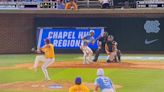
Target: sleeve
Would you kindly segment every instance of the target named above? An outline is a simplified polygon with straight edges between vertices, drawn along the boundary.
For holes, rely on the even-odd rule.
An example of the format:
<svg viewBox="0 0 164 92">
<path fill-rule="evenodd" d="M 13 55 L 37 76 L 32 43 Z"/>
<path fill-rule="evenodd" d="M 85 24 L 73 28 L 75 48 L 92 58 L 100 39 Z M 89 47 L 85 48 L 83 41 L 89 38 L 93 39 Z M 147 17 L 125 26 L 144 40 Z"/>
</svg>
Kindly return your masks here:
<svg viewBox="0 0 164 92">
<path fill-rule="evenodd" d="M 42 53 L 43 51 L 44 53 L 47 46 L 45 44 L 41 49 Z"/>
<path fill-rule="evenodd" d="M 85 87 L 85 92 L 90 92 L 90 91 L 88 87 Z"/>
<path fill-rule="evenodd" d="M 75 2 L 74 4 L 75 10 L 79 9 L 78 8 L 78 6 Z"/>
<path fill-rule="evenodd" d="M 111 79 L 108 78 L 110 82 L 111 87 L 115 90 L 115 89 L 111 80 Z"/>
<path fill-rule="evenodd" d="M 93 38 L 92 36 L 91 41 L 94 42 L 95 40 L 94 36 Z"/>
<path fill-rule="evenodd" d="M 102 36 L 98 38 L 98 41 L 102 41 Z"/>
<path fill-rule="evenodd" d="M 93 36 L 92 39 L 92 40 L 96 40 Z"/>
<path fill-rule="evenodd" d="M 84 37 L 83 38 L 83 39 L 87 39 L 88 35 Z"/>
<path fill-rule="evenodd" d="M 67 11 L 68 7 L 68 3 L 65 4 L 65 8 Z"/>
<path fill-rule="evenodd" d="M 94 85 L 99 85 L 98 80 L 99 79 L 95 79 Z"/>
<path fill-rule="evenodd" d="M 105 45 L 105 50 L 107 54 L 109 54 L 109 50 L 107 42 Z"/>
<path fill-rule="evenodd" d="M 73 92 L 72 87 L 70 87 L 69 90 L 69 92 Z"/>
<path fill-rule="evenodd" d="M 115 92 L 116 92 L 115 88 L 111 80 L 110 79 L 110 83 L 114 91 Z"/>
</svg>

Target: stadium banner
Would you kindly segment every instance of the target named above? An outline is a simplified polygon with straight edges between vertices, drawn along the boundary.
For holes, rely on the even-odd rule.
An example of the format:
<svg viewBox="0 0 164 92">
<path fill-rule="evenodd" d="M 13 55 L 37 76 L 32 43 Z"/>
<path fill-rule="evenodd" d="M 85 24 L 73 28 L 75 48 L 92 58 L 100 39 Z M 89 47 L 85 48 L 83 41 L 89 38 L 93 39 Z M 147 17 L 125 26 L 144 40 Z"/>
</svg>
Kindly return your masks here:
<svg viewBox="0 0 164 92">
<path fill-rule="evenodd" d="M 100 17 L 90 18 L 86 17 L 78 18 L 48 18 L 50 17 L 45 18 L 41 17 L 43 18 L 36 18 L 35 23 L 36 27 L 42 27 L 49 26 L 49 27 L 53 26 L 57 27 L 62 25 L 63 23 L 63 26 L 72 27 L 89 27 L 104 27 L 104 31 L 105 31 L 114 36 L 115 41 L 119 42 L 118 43 L 118 47 L 121 51 L 125 52 L 124 51 L 138 52 L 138 51 L 142 52 L 149 51 L 164 51 L 164 35 L 163 37 L 164 31 L 164 18 L 145 18 L 131 17 L 127 18 L 115 17 L 116 18 L 108 17 Z"/>
<path fill-rule="evenodd" d="M 48 38 L 49 40 L 50 38 L 51 43 L 54 45 L 55 49 L 70 49 L 68 50 L 75 49 L 79 49 L 80 46 L 82 41 L 82 38 L 89 34 L 90 30 L 94 30 L 95 32 L 94 37 L 95 39 L 102 35 L 103 31 L 104 33 L 104 28 L 102 27 L 91 27 L 93 28 L 87 27 L 81 27 L 65 28 L 60 27 L 62 28 L 43 27 L 38 27 L 37 30 L 37 48 L 40 48 L 44 46 L 44 39 Z M 95 49 L 98 47 L 97 44 L 97 43 L 96 41 L 94 45 L 90 44 L 89 45 L 90 48 Z"/>
</svg>

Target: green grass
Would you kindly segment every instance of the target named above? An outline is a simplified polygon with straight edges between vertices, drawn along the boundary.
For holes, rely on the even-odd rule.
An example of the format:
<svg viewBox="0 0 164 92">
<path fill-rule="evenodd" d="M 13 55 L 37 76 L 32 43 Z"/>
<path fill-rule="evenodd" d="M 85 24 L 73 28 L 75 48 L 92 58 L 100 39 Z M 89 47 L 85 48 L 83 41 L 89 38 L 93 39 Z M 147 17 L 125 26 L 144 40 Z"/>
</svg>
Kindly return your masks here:
<svg viewBox="0 0 164 92">
<path fill-rule="evenodd" d="M 32 62 L 35 56 L 31 54 L 26 54 L 28 55 L 0 55 L 0 67 L 3 66 L 12 66 L 16 64 L 27 63 Z"/>
<path fill-rule="evenodd" d="M 0 67 L 5 66 L 13 66 L 17 64 L 28 63 L 32 63 L 34 60 L 36 55 L 32 54 L 17 55 L 13 54 L 14 55 L 10 54 L 12 55 L 0 55 Z M 57 54 L 55 60 L 56 58 L 56 61 L 61 62 L 65 61 L 63 62 L 79 61 L 80 59 L 78 58 L 84 56 L 81 54 L 63 54 L 65 55 L 61 54 Z M 147 55 L 143 54 L 123 54 L 123 56 L 158 56 L 162 57 L 160 56 L 164 57 L 164 55 L 158 54 L 145 54 Z M 100 54 L 103 56 L 105 56 L 105 54 Z"/>
<path fill-rule="evenodd" d="M 147 70 L 141 69 L 113 69 L 107 68 L 109 69 L 105 69 L 105 74 L 112 79 L 114 83 L 120 85 L 124 87 L 120 89 L 117 89 L 117 92 L 163 92 L 164 86 L 163 88 L 164 82 L 164 70 L 157 70 L 149 69 L 151 70 L 145 69 Z M 73 82 L 75 77 L 80 76 L 82 77 L 84 82 L 87 82 L 94 83 L 94 81 L 96 77 L 96 69 L 88 68 L 50 68 L 49 71 L 50 76 L 52 80 L 59 81 L 66 81 Z M 30 81 L 41 81 L 45 78 L 44 77 L 42 72 L 40 68 L 37 72 L 27 69 L 15 69 L 11 70 L 0 70 L 0 83 L 23 82 Z M 32 63 L 35 58 L 35 55 L 31 54 L 27 55 L 0 55 L 0 67 L 8 66 L 12 66 L 17 64 L 26 63 Z M 63 55 L 60 54 L 56 56 L 56 61 L 62 62 L 63 61 L 67 62 L 78 60 L 77 57 L 83 56 L 80 54 Z M 4 90 L 0 89 L 0 92 L 34 92 L 32 91 L 24 91 Z M 68 92 L 67 90 L 65 91 L 45 91 L 48 92 Z"/>
<path fill-rule="evenodd" d="M 132 70 L 124 69 L 105 69 L 105 74 L 112 79 L 115 84 L 121 85 L 124 87 L 122 88 L 117 90 L 117 92 L 162 92 L 164 83 L 164 70 L 140 70 L 130 69 Z M 75 69 L 70 68 L 68 69 L 58 68 L 60 69 L 49 69 L 50 75 L 52 79 L 52 80 L 59 81 L 66 81 L 73 82 L 75 77 L 80 76 L 82 77 L 84 82 L 94 83 L 95 78 L 97 77 L 96 74 L 96 69 L 92 69 L 88 68 L 82 69 L 79 68 Z M 44 78 L 40 68 L 38 71 L 39 72 L 34 72 L 31 70 L 23 69 L 16 69 L 14 70 L 6 70 L 0 71 L 0 83 L 18 82 L 21 81 L 42 81 Z M 7 92 L 5 91 L 4 91 L 0 90 L 0 92 Z M 68 91 L 63 91 L 66 92 Z"/>
<path fill-rule="evenodd" d="M 17 64 L 30 63 L 32 63 L 34 60 L 36 55 L 32 54 L 18 55 L 12 54 L 14 55 L 10 54 L 12 55 L 0 55 L 0 67 L 5 66 L 13 66 Z M 78 60 L 75 58 L 82 56 L 82 54 L 64 54 L 66 55 L 61 54 L 57 54 L 55 60 L 56 58 L 56 61 L 60 62 L 63 61 L 65 62 L 70 61 L 68 62 L 73 61 Z"/>
</svg>

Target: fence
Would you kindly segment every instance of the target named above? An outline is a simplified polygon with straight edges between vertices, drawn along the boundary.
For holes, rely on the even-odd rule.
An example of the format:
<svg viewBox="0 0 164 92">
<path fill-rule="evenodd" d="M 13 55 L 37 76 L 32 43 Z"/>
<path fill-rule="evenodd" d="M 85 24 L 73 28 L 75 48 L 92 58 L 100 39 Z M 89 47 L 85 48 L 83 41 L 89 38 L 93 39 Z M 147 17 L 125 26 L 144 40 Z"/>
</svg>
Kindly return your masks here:
<svg viewBox="0 0 164 92">
<path fill-rule="evenodd" d="M 64 11 L 44 10 L 39 11 L 35 10 L 8 10 L 1 10 L 0 19 L 0 29 L 1 27 L 0 34 L 0 41 L 1 43 L 0 48 L 0 52 L 1 54 L 12 53 L 30 53 L 32 47 L 36 46 L 36 28 L 39 27 L 104 27 L 106 32 L 107 30 L 110 34 L 114 35 L 115 39 L 119 44 L 119 48 L 123 51 L 164 51 L 164 45 L 163 40 L 164 42 L 164 35 L 163 37 L 164 31 L 164 13 L 162 13 L 163 10 L 160 11 L 155 9 L 153 14 L 153 10 L 152 9 L 150 14 L 149 12 L 148 14 L 149 8 L 146 13 L 142 10 L 134 12 L 128 13 L 128 10 L 125 10 L 121 13 L 117 13 L 113 10 L 110 11 L 106 10 L 99 10 L 92 11 L 94 10 L 70 11 Z M 77 49 L 77 53 L 81 50 Z M 95 13 L 96 11 L 102 13 Z M 68 49 L 68 53 L 69 51 L 73 51 Z M 65 51 L 64 53 L 67 51 L 65 50 L 62 50 Z M 58 52 L 63 51 L 61 50 Z"/>
</svg>

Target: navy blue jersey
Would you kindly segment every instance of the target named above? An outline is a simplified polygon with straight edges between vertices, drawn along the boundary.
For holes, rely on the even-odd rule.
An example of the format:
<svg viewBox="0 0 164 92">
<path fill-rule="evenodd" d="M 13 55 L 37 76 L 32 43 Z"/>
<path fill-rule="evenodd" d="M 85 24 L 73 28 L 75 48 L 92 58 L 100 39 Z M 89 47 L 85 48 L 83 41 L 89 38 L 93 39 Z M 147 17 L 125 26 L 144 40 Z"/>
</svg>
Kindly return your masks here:
<svg viewBox="0 0 164 92">
<path fill-rule="evenodd" d="M 107 41 L 107 37 L 102 36 L 97 40 L 100 41 L 102 43 L 101 46 L 103 48 L 104 48 Z"/>
</svg>

